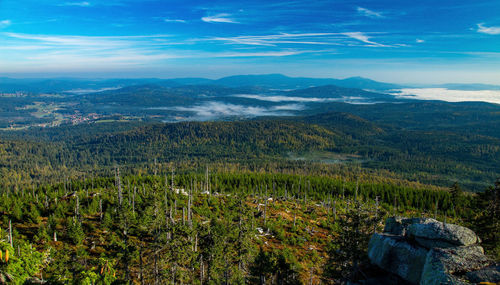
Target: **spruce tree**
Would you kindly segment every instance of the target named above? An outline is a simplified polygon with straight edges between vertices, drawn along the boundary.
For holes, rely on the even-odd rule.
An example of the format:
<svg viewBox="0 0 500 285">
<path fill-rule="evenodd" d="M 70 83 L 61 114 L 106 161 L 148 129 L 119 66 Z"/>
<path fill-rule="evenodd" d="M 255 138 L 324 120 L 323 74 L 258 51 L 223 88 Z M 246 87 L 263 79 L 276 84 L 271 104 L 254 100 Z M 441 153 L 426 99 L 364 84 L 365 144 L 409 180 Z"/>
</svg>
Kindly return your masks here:
<svg viewBox="0 0 500 285">
<path fill-rule="evenodd" d="M 361 265 L 367 261 L 367 251 L 368 243 L 374 229 L 379 223 L 379 217 L 375 213 L 373 207 L 364 206 L 360 201 L 353 201 L 343 217 L 340 215 L 336 221 L 338 224 L 338 230 L 331 235 L 335 237 L 329 243 L 328 255 L 329 257 L 324 269 L 324 282 L 335 283 L 339 281 L 354 281 L 361 273 Z"/>
</svg>

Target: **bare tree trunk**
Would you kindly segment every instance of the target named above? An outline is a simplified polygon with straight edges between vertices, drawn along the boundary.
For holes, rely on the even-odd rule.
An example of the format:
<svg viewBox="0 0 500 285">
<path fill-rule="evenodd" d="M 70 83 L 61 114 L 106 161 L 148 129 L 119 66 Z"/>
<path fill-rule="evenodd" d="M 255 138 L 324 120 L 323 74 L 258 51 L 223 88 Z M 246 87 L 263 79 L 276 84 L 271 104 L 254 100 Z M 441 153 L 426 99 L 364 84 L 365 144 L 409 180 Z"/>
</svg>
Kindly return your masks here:
<svg viewBox="0 0 500 285">
<path fill-rule="evenodd" d="M 295 203 L 294 207 L 294 211 L 293 209 L 294 213 L 293 222 L 293 227 L 295 227 L 296 223 L 296 213 L 297 207 Z"/>
<path fill-rule="evenodd" d="M 209 194 L 210 193 L 209 184 L 209 174 L 208 165 L 206 168 L 206 190 Z"/>
<path fill-rule="evenodd" d="M 174 169 L 172 165 L 172 171 L 171 169 L 172 174 L 171 181 L 171 189 L 173 192 L 174 188 Z"/>
<path fill-rule="evenodd" d="M 185 211 L 186 213 L 185 209 L 186 210 L 184 206 L 182 209 L 182 217 L 183 225 L 185 225 L 186 220 L 186 216 Z"/>
<path fill-rule="evenodd" d="M 266 199 L 264 209 L 264 224 L 265 228 L 267 224 L 267 209 L 268 201 L 266 197 Z"/>
<path fill-rule="evenodd" d="M 170 210 L 169 214 L 171 222 L 174 224 L 175 222 L 173 216 L 173 212 L 172 205 L 170 205 Z"/>
<path fill-rule="evenodd" d="M 100 213 L 99 211 L 100 217 L 100 222 L 102 222 L 103 216 L 102 201 L 102 200 L 100 197 L 99 203 L 99 207 L 100 211 L 99 209 Z"/>
<path fill-rule="evenodd" d="M 189 189 L 188 192 L 188 197 L 187 214 L 187 218 L 189 226 L 192 227 L 191 212 L 192 193 L 192 189 Z"/>
<path fill-rule="evenodd" d="M 139 263 L 140 261 L 140 277 L 139 275 L 140 283 L 142 285 L 144 285 L 143 267 L 143 262 L 142 249 L 142 245 L 140 248 L 139 259 L 140 257 Z"/>
<path fill-rule="evenodd" d="M 79 197 L 77 193 L 76 196 L 76 201 L 75 208 L 74 213 L 75 211 L 75 215 L 79 220 Z"/>
<path fill-rule="evenodd" d="M 197 252 L 198 242 L 198 233 L 196 233 L 195 238 L 194 248 L 194 252 Z"/>
<path fill-rule="evenodd" d="M 204 274 L 204 270 L 203 255 L 200 255 L 200 284 L 203 284 Z"/>
<path fill-rule="evenodd" d="M 134 186 L 134 190 L 132 200 L 132 206 L 133 214 L 135 217 L 135 199 L 136 195 L 137 187 Z"/>
<path fill-rule="evenodd" d="M 116 169 L 116 186 L 118 190 L 118 195 L 119 205 L 122 206 L 123 199 L 122 186 L 121 187 L 120 171 L 118 167 Z"/>
<path fill-rule="evenodd" d="M 12 227 L 11 220 L 9 220 L 9 233 L 8 238 L 9 236 L 9 242 L 11 246 L 12 248 L 13 246 L 13 240 L 12 231 Z"/>
</svg>

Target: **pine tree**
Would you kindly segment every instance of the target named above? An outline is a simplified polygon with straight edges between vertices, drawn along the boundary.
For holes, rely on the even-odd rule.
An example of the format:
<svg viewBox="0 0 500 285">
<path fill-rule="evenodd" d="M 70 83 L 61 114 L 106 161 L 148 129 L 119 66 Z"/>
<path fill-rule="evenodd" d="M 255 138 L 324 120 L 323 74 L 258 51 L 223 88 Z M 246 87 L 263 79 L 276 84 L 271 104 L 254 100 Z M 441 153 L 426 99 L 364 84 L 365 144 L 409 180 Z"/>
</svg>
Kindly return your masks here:
<svg viewBox="0 0 500 285">
<path fill-rule="evenodd" d="M 451 200 L 455 208 L 461 208 L 463 203 L 463 196 L 464 196 L 463 192 L 461 188 L 457 182 L 455 182 L 450 188 Z"/>
<path fill-rule="evenodd" d="M 335 283 L 339 280 L 349 280 L 354 281 L 360 274 L 361 264 L 367 261 L 367 249 L 369 240 L 375 226 L 379 224 L 379 217 L 375 214 L 374 209 L 364 205 L 359 201 L 354 201 L 343 217 L 338 217 L 337 222 L 339 226 L 333 238 L 329 244 L 328 254 L 329 258 L 325 265 L 324 274 L 324 278 L 325 282 L 330 282 Z"/>
<path fill-rule="evenodd" d="M 474 221 L 474 229 L 483 240 L 483 245 L 488 252 L 491 252 L 495 259 L 500 259 L 500 178 L 495 181 L 494 186 L 489 188 L 483 193 L 479 194 L 477 207 L 482 210 L 479 216 Z"/>
</svg>

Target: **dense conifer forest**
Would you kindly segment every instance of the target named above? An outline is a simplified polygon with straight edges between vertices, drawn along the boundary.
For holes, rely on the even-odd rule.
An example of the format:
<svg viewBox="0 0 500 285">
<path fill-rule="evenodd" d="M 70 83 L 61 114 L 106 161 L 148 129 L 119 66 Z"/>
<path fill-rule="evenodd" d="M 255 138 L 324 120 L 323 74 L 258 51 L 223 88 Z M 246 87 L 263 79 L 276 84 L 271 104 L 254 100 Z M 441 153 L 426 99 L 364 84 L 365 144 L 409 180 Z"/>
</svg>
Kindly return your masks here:
<svg viewBox="0 0 500 285">
<path fill-rule="evenodd" d="M 366 259 L 366 247 L 370 235 L 382 227 L 384 218 L 393 215 L 427 216 L 469 226 L 479 233 L 489 255 L 499 258 L 498 215 L 499 182 L 480 195 L 472 195 L 463 192 L 457 184 L 448 189 L 431 189 L 424 186 L 404 186 L 389 182 L 364 181 L 351 177 L 259 171 L 244 171 L 227 168 L 215 169 L 205 168 L 177 169 L 175 165 L 157 163 L 138 174 L 126 174 L 118 167 L 99 175 L 89 173 L 84 179 L 64 178 L 60 183 L 45 183 L 2 188 L 0 206 L 1 248 L 3 255 L 0 265 L 2 280 L 13 280 L 16 285 L 28 281 L 44 280 L 54 284 L 166 284 L 242 283 L 269 284 L 337 283 L 343 280 L 355 280 L 362 276 Z"/>
<path fill-rule="evenodd" d="M 0 176 L 14 184 L 17 176 L 26 177 L 58 175 L 63 171 L 82 172 L 115 166 L 148 165 L 155 161 L 176 162 L 183 164 L 232 163 L 244 165 L 266 165 L 270 162 L 278 163 L 283 168 L 301 161 L 324 164 L 327 168 L 352 167 L 371 172 L 379 172 L 381 176 L 445 187 L 457 182 L 467 191 L 480 192 L 493 183 L 500 175 L 498 167 L 500 160 L 500 137 L 475 134 L 460 129 L 454 131 L 426 129 L 402 129 L 393 125 L 377 124 L 352 114 L 337 112 L 331 112 L 312 116 L 272 118 L 225 122 L 191 122 L 171 123 L 117 122 L 79 125 L 11 132 L 0 132 Z M 488 123 L 491 128 L 495 123 Z"/>
</svg>

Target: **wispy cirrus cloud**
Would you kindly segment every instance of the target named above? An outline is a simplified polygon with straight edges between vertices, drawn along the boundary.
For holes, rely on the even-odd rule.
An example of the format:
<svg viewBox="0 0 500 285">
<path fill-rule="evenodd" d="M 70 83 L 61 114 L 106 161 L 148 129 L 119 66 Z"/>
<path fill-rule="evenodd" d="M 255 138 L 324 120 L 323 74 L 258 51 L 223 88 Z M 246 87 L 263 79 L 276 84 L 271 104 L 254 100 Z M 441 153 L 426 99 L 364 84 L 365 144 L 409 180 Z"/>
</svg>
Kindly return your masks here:
<svg viewBox="0 0 500 285">
<path fill-rule="evenodd" d="M 9 37 L 18 39 L 36 41 L 41 42 L 47 44 L 55 44 L 69 46 L 91 46 L 114 47 L 128 45 L 132 45 L 133 43 L 137 43 L 137 41 L 154 38 L 157 39 L 169 37 L 169 35 L 150 35 L 128 36 L 71 36 L 49 35 L 38 35 L 15 33 L 4 33 Z"/>
<path fill-rule="evenodd" d="M 40 35 L 35 35 L 12 33 L 4 33 L 13 38 L 39 42 L 46 45 L 45 47 L 58 47 L 60 50 L 64 47 L 78 48 L 82 50 L 100 50 L 120 48 L 145 47 L 151 50 L 158 48 L 160 53 L 160 47 L 171 44 L 174 45 L 181 43 L 171 43 L 168 39 L 169 35 L 155 35 L 133 36 L 62 36 Z M 243 52 L 203 52 L 193 53 L 192 56 L 184 55 L 178 55 L 183 58 L 190 57 L 277 57 L 295 55 L 312 51 L 295 50 L 291 49 L 285 49 L 287 50 L 269 51 Z M 37 47 L 44 47 L 42 44 Z"/>
<path fill-rule="evenodd" d="M 250 45 L 261 46 L 275 46 L 276 44 L 285 42 L 287 43 L 304 43 L 301 41 L 306 38 L 311 38 L 319 36 L 325 36 L 334 35 L 331 33 L 318 33 L 296 34 L 291 34 L 283 33 L 281 34 L 268 35 L 256 36 L 246 36 L 224 37 L 219 37 L 211 38 L 208 40 L 221 41 L 236 44 Z M 314 42 L 306 41 L 305 43 L 312 43 Z"/>
<path fill-rule="evenodd" d="M 96 68 L 109 66 L 120 67 L 139 65 L 170 59 L 182 58 L 182 55 L 156 46 L 158 40 L 168 40 L 167 36 L 163 35 L 127 36 L 84 36 L 38 35 L 14 33 L 2 33 L 0 37 L 2 37 L 4 55 L 0 55 L 0 59 L 9 64 L 16 64 L 20 66 L 46 66 L 47 68 L 59 66 L 63 68 L 83 68 L 92 67 Z"/>
<path fill-rule="evenodd" d="M 345 39 L 345 33 L 281 33 L 277 34 L 250 36 L 218 37 L 209 38 L 204 40 L 225 42 L 231 44 L 235 44 L 257 46 L 276 46 L 280 44 L 289 44 L 312 45 L 343 45 L 343 39 Z"/>
<path fill-rule="evenodd" d="M 232 23 L 234 24 L 239 23 L 239 22 L 230 17 L 233 15 L 226 13 L 220 13 L 215 15 L 202 17 L 201 20 L 208 23 Z"/>
<path fill-rule="evenodd" d="M 85 52 L 86 51 L 102 51 L 107 50 L 115 52 L 121 49 L 141 49 L 145 51 L 161 53 L 165 51 L 165 46 L 174 46 L 183 44 L 183 41 L 178 42 L 172 41 L 170 35 L 147 35 L 125 36 L 83 36 L 39 35 L 12 33 L 2 33 L 9 38 L 19 40 L 8 47 L 13 50 L 52 48 L 59 51 L 70 50 Z M 217 52 L 197 51 L 187 51 L 178 53 L 178 58 L 187 58 L 191 57 L 196 58 L 205 57 L 209 58 L 214 57 L 277 57 L 294 55 L 312 52 L 307 50 L 285 49 L 277 50 L 255 51 L 223 51 Z"/>
<path fill-rule="evenodd" d="M 500 27 L 494 26 L 487 27 L 484 23 L 480 23 L 478 24 L 477 25 L 477 32 L 492 35 L 500 35 Z"/>
<path fill-rule="evenodd" d="M 65 2 L 59 5 L 60 6 L 74 6 L 83 7 L 87 7 L 91 6 L 91 3 L 86 1 L 81 1 L 83 2 Z"/>
<path fill-rule="evenodd" d="M 307 51 L 287 50 L 283 50 L 281 51 L 277 51 L 255 52 L 242 52 L 220 53 L 214 53 L 213 52 L 212 57 L 279 57 L 296 55 L 310 52 L 312 51 Z"/>
<path fill-rule="evenodd" d="M 0 28 L 4 28 L 10 26 L 12 24 L 11 20 L 3 20 L 1 21 L 0 22 Z"/>
<path fill-rule="evenodd" d="M 0 51 L 33 51 L 38 50 L 47 49 L 48 47 L 44 45 L 3 45 L 5 46 L 0 46 Z"/>
<path fill-rule="evenodd" d="M 368 33 L 358 32 L 345 32 L 343 33 L 285 33 L 265 35 L 251 36 L 217 37 L 202 39 L 198 39 L 198 41 L 218 41 L 230 44 L 256 46 L 278 46 L 283 44 L 308 45 L 323 45 L 346 46 L 353 46 L 358 45 L 352 42 L 352 39 L 362 42 L 365 47 L 398 47 L 406 46 L 403 44 L 393 44 L 389 45 L 376 42 L 372 40 Z"/>
<path fill-rule="evenodd" d="M 193 49 L 178 48 L 181 43 L 187 46 L 184 40 L 167 35 L 104 36 L 39 35 L 14 33 L 0 33 L 0 39 L 3 43 L 0 47 L 0 64 L 19 70 L 24 67 L 36 68 L 42 66 L 48 70 L 52 69 L 71 70 L 86 69 L 130 68 L 144 66 L 154 66 L 166 63 L 171 60 L 209 59 L 218 58 L 248 58 L 271 57 L 284 57 L 313 52 L 305 50 L 289 49 L 257 50 L 240 50 L 231 48 L 215 51 L 207 50 L 205 43 L 201 49 L 199 45 L 192 45 Z"/>
<path fill-rule="evenodd" d="M 185 23 L 188 21 L 181 19 L 172 19 L 166 18 L 165 17 L 164 22 L 171 23 Z"/>
<path fill-rule="evenodd" d="M 378 12 L 361 7 L 357 7 L 357 10 L 358 14 L 366 17 L 373 18 L 385 18 L 385 16 L 380 12 Z"/>
<path fill-rule="evenodd" d="M 370 40 L 370 37 L 365 34 L 366 33 L 358 32 L 348 32 L 346 33 L 341 33 L 344 35 L 353 39 L 355 39 L 364 43 L 368 44 L 368 46 L 377 47 L 390 47 L 390 46 L 378 43 Z"/>
</svg>

